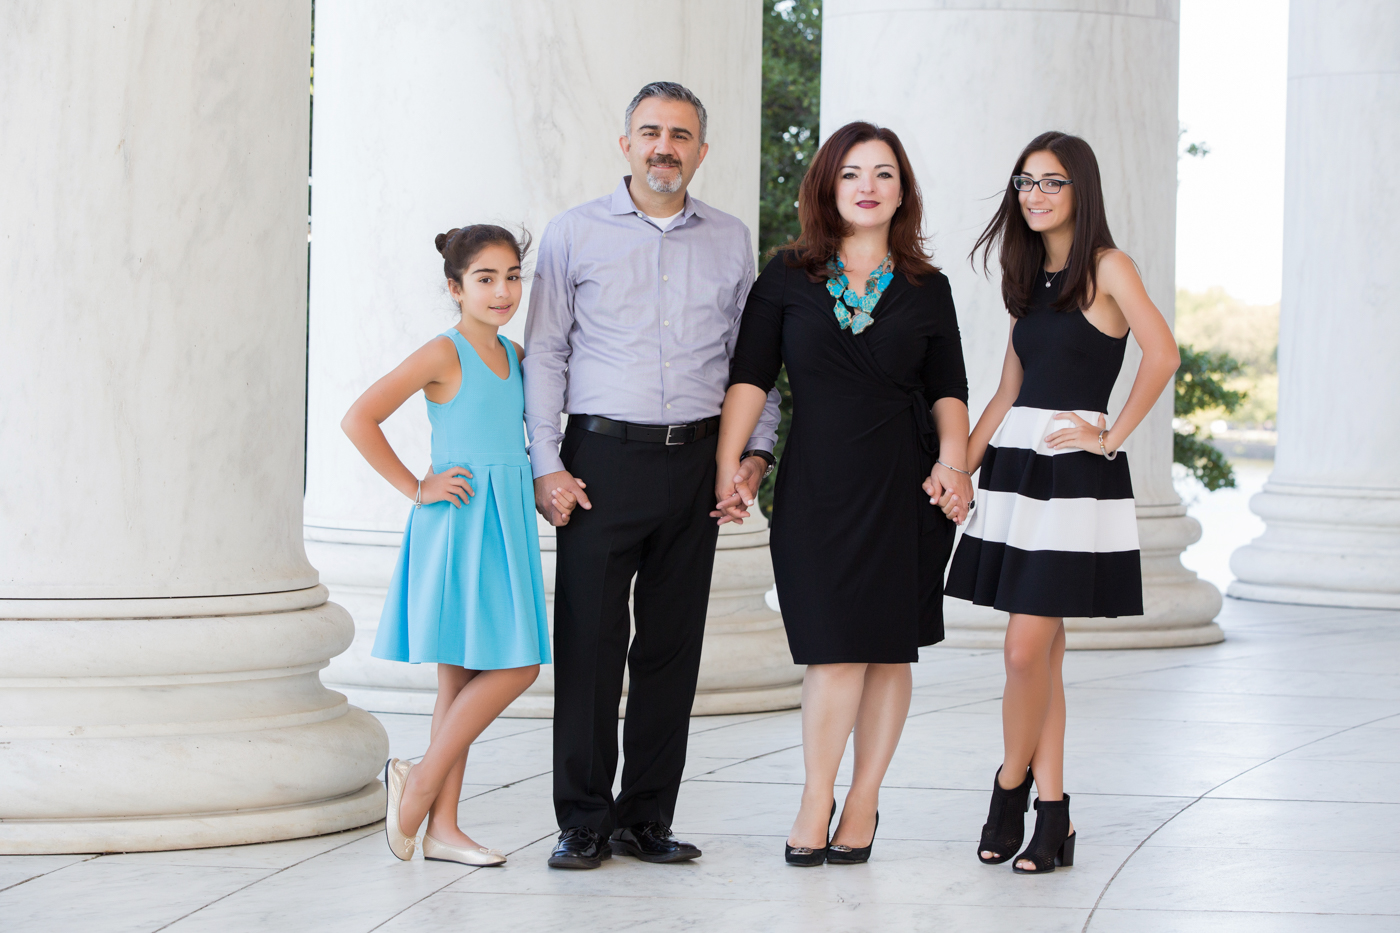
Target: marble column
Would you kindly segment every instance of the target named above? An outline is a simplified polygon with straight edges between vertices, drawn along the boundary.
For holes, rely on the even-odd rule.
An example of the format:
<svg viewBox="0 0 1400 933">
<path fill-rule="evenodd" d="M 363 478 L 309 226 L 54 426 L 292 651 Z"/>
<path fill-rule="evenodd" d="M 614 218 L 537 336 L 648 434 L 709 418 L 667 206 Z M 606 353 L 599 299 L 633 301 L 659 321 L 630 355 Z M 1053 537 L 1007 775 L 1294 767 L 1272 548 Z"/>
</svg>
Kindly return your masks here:
<svg viewBox="0 0 1400 933">
<path fill-rule="evenodd" d="M 251 843 L 342 830 L 382 817 L 385 733 L 373 718 L 322 686 L 317 673 L 352 637 L 350 617 L 328 600 L 301 541 L 305 324 L 305 186 L 310 3 L 174 4 L 143 1 L 117 5 L 29 4 L 1 30 L 0 197 L 8 231 L 0 249 L 0 606 L 0 853 L 133 851 Z"/>
<path fill-rule="evenodd" d="M 407 502 L 364 463 L 337 426 L 344 412 L 364 388 L 456 318 L 433 244 L 435 234 L 467 222 L 523 224 L 537 237 L 562 209 L 611 191 L 628 170 L 618 148 L 625 105 L 644 83 L 676 79 L 693 89 L 709 109 L 709 154 L 690 188 L 695 195 L 757 227 L 761 5 L 750 0 L 688 0 L 664 4 L 617 0 L 562 4 L 541 0 L 505 4 L 475 0 L 450 6 L 416 0 L 394 4 L 347 0 L 317 10 L 306 547 L 337 600 L 349 609 L 357 626 L 353 646 L 333 662 L 327 680 L 373 710 L 430 712 L 436 687 L 434 667 L 381 662 L 369 655 L 408 509 Z M 722 538 L 696 711 L 719 712 L 786 707 L 797 703 L 801 672 L 791 664 L 779 616 L 763 605 L 762 590 L 772 583 L 764 528 L 749 524 Z M 385 423 L 386 434 L 414 472 L 427 469 L 429 430 L 422 400 L 415 398 Z M 548 668 L 508 715 L 552 715 L 552 670 Z M 546 579 L 553 590 L 553 535 L 541 522 Z M 526 316 L 523 310 L 504 332 L 519 340 Z"/>
<path fill-rule="evenodd" d="M 1400 6 L 1380 0 L 1293 0 L 1290 5 L 1283 281 L 1279 355 L 1279 442 L 1274 470 L 1250 508 L 1268 523 L 1261 537 L 1232 554 L 1230 596 L 1268 601 L 1363 608 L 1400 608 L 1400 380 L 1394 359 L 1400 344 L 1400 321 L 1395 312 L 1400 276 L 1394 257 L 1400 246 L 1400 185 L 1393 163 L 1400 137 Z"/>
<path fill-rule="evenodd" d="M 854 119 L 867 119 L 896 129 L 907 147 L 921 185 L 935 259 L 952 281 L 969 373 L 971 414 L 975 419 L 996 389 L 1009 330 L 995 267 L 988 279 L 970 267 L 967 253 L 992 215 L 1018 153 L 1038 133 L 1054 128 L 1083 136 L 1094 147 L 1101 166 L 1109 221 L 1117 243 L 1139 264 L 1148 292 L 1170 322 L 1173 318 L 1179 4 L 1173 0 L 1025 0 L 1012 6 L 996 0 L 907 0 L 883 15 L 870 15 L 859 0 L 828 0 L 823 11 L 822 135 Z M 1169 388 L 1126 444 L 1137 502 L 1144 580 L 1144 617 L 1066 620 L 1070 648 L 1160 647 L 1212 643 L 1224 637 L 1212 620 L 1222 604 L 1218 590 L 1181 566 L 1180 553 L 1201 535 L 1172 486 L 1172 400 Z M 949 646 L 1000 647 L 1006 615 L 952 599 L 947 602 Z M 1112 418 L 1125 401 L 1142 354 L 1133 340 L 1109 408 Z"/>
</svg>

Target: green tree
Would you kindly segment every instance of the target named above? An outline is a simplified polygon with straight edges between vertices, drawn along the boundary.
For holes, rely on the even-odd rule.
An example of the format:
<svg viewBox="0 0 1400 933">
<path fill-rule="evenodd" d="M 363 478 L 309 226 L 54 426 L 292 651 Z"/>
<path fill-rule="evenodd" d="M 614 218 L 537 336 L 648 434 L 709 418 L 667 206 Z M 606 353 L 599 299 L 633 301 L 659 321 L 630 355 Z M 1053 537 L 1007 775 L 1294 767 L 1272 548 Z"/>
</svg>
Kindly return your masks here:
<svg viewBox="0 0 1400 933">
<path fill-rule="evenodd" d="M 771 249 L 795 238 L 800 230 L 797 215 L 797 200 L 802 178 L 817 148 L 820 94 L 821 12 L 820 3 L 791 0 L 765 0 L 763 39 L 759 251 L 765 256 Z"/>
<path fill-rule="evenodd" d="M 1189 424 L 1188 416 L 1201 410 L 1220 409 L 1227 413 L 1235 411 L 1246 399 L 1246 393 L 1226 388 L 1224 380 L 1241 372 L 1242 365 L 1226 352 L 1197 351 L 1188 345 L 1180 345 L 1181 364 L 1176 374 L 1174 408 L 1178 426 L 1174 432 L 1173 459 L 1184 466 L 1209 490 L 1236 486 L 1233 468 L 1222 452 L 1209 443 L 1206 432 Z"/>
<path fill-rule="evenodd" d="M 772 249 L 796 238 L 800 230 L 797 208 L 801 180 L 817 148 L 819 127 L 821 31 L 822 17 L 820 3 L 803 0 L 764 0 L 759 241 L 760 256 L 765 258 Z M 776 385 L 782 396 L 781 417 L 775 454 L 781 458 L 791 420 L 792 398 L 785 370 L 780 373 Z M 758 494 L 764 515 L 771 515 L 775 471 L 763 483 Z"/>
</svg>

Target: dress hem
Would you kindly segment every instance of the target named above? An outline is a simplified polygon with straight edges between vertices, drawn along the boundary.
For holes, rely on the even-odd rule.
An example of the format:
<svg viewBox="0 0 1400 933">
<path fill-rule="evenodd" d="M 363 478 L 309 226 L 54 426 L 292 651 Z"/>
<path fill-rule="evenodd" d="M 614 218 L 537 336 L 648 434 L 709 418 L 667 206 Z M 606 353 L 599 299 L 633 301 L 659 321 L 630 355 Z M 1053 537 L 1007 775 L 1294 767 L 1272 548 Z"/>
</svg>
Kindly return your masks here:
<svg viewBox="0 0 1400 933">
<path fill-rule="evenodd" d="M 438 658 L 409 659 L 397 657 L 388 657 L 372 653 L 371 656 L 377 659 L 396 663 L 421 664 L 447 664 L 477 671 L 502 670 L 507 670 L 538 665 L 552 664 L 552 658 L 529 660 L 523 660 L 518 663 L 509 662 L 505 663 L 493 663 L 489 665 L 476 665 L 454 660 L 445 660 Z"/>
</svg>

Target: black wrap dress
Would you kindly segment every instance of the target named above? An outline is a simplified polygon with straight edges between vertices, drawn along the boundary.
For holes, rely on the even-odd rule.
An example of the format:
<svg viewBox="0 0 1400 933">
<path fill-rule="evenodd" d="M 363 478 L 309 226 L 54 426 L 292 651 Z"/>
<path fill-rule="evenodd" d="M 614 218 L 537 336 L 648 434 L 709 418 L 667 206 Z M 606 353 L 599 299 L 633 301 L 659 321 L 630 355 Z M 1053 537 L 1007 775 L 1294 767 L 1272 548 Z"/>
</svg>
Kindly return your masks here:
<svg viewBox="0 0 1400 933">
<path fill-rule="evenodd" d="M 792 419 L 776 481 L 770 543 L 778 594 L 792 656 L 797 664 L 917 662 L 918 648 L 943 639 L 942 584 L 956 529 L 921 489 L 936 457 L 938 443 L 930 408 L 941 397 L 967 401 L 967 385 L 957 321 L 948 281 L 942 274 L 925 275 L 916 287 L 898 269 L 873 311 L 873 324 L 857 336 L 840 328 L 824 280 L 813 282 L 781 252 L 768 263 L 748 297 L 731 369 L 731 383 L 747 383 L 768 392 L 785 364 L 793 401 Z"/>
</svg>

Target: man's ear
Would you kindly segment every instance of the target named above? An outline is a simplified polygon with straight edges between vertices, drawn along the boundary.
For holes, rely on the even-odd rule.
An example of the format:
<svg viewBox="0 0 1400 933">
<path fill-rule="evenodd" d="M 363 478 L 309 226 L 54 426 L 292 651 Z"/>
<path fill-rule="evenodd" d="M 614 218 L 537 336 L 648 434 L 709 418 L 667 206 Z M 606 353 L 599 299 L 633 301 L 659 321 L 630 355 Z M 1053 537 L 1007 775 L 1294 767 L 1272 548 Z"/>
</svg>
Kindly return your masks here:
<svg viewBox="0 0 1400 933">
<path fill-rule="evenodd" d="M 630 137 L 626 136 L 619 136 L 619 145 L 622 153 L 625 159 L 630 159 Z"/>
<path fill-rule="evenodd" d="M 698 151 L 698 157 L 696 163 L 696 167 L 697 169 L 703 162 L 708 151 L 708 143 L 706 143 L 701 145 Z"/>
</svg>

